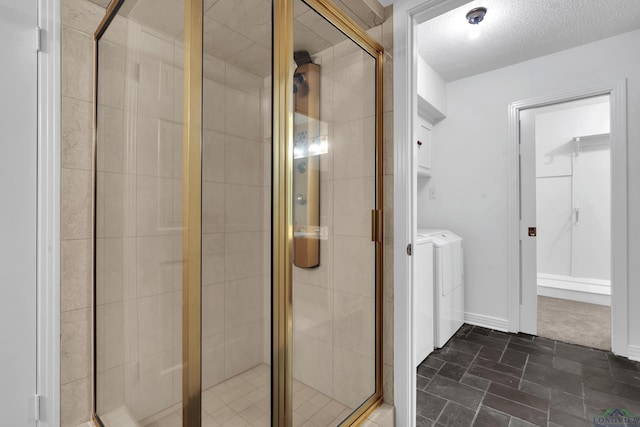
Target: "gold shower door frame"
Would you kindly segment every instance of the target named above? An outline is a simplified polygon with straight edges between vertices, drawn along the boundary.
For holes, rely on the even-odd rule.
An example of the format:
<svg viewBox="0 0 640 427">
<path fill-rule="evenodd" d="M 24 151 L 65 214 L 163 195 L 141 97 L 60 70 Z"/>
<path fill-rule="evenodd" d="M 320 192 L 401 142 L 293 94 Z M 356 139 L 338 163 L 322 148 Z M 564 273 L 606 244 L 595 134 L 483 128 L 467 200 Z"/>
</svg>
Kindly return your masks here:
<svg viewBox="0 0 640 427">
<path fill-rule="evenodd" d="M 293 45 L 293 0 L 273 0 L 273 48 L 272 181 L 272 315 L 271 414 L 273 426 L 288 427 L 292 426 L 293 368 L 293 301 L 292 297 L 293 241 L 293 75 L 294 64 Z M 183 216 L 183 427 L 201 427 L 201 248 L 202 166 L 203 14 L 203 0 L 184 0 L 184 48 Z M 382 402 L 382 324 L 383 228 L 383 47 L 333 4 L 332 0 L 299 0 L 304 2 L 374 58 L 376 62 L 376 105 L 375 208 L 372 212 L 372 239 L 375 243 L 375 340 L 375 391 L 342 425 L 360 425 Z M 97 159 L 98 67 L 98 43 L 125 0 L 112 0 L 103 19 L 94 34 L 94 145 L 93 149 L 94 191 L 94 261 L 95 257 L 95 192 Z M 93 397 L 92 420 L 97 427 L 103 425 L 96 413 L 96 321 L 94 309 L 93 358 Z M 95 271 L 94 267 L 94 308 L 95 303 Z"/>
</svg>

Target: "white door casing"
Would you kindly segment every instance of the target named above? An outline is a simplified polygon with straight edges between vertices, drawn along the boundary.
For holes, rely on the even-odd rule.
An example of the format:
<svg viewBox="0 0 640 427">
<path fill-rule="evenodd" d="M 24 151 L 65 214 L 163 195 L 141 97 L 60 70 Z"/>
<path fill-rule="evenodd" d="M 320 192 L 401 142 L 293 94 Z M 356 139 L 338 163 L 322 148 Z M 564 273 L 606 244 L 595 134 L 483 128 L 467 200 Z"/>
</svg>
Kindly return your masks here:
<svg viewBox="0 0 640 427">
<path fill-rule="evenodd" d="M 629 355 L 628 343 L 628 305 L 627 301 L 628 289 L 627 179 L 627 133 L 626 80 L 617 80 L 611 82 L 597 83 L 558 94 L 514 102 L 509 105 L 509 138 L 508 142 L 509 174 L 508 202 L 509 210 L 509 254 L 508 269 L 509 285 L 508 292 L 509 330 L 513 332 L 524 331 L 522 323 L 523 316 L 530 320 L 536 313 L 531 304 L 531 290 L 526 290 L 527 282 L 520 282 L 529 269 L 520 258 L 520 236 L 522 229 L 520 222 L 520 169 L 519 164 L 520 114 L 525 110 L 586 98 L 604 95 L 610 95 L 611 117 L 611 288 L 611 325 L 612 353 L 625 357 Z"/>
<path fill-rule="evenodd" d="M 413 334 L 412 293 L 413 257 L 407 255 L 407 245 L 415 244 L 417 219 L 415 179 L 416 175 L 413 159 L 414 152 L 412 135 L 417 115 L 417 52 L 414 33 L 417 24 L 447 12 L 468 2 L 468 0 L 396 0 L 394 4 L 393 23 L 394 56 L 393 63 L 394 159 L 394 243 L 393 251 L 394 263 L 394 403 L 396 410 L 396 425 L 409 427 L 416 426 L 416 371 L 413 365 Z"/>
<path fill-rule="evenodd" d="M 37 61 L 36 39 L 37 29 L 37 0 L 0 0 L 0 55 L 3 59 L 3 66 L 0 70 L 2 85 L 0 104 L 0 116 L 2 120 L 2 130 L 0 148 L 0 194 L 2 198 L 2 207 L 0 211 L 0 266 L 1 293 L 0 298 L 0 335 L 4 341 L 0 351 L 0 365 L 2 369 L 2 385 L 0 389 L 0 411 L 3 425 L 15 427 L 35 426 L 36 365 L 37 319 L 36 313 L 37 259 L 36 255 L 37 211 Z"/>
</svg>

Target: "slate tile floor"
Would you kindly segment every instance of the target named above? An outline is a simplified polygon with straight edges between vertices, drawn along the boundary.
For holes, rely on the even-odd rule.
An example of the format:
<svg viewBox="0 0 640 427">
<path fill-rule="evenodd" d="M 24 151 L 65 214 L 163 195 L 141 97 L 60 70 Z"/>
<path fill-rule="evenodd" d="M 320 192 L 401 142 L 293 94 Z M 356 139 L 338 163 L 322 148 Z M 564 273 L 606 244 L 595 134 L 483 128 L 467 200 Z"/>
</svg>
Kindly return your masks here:
<svg viewBox="0 0 640 427">
<path fill-rule="evenodd" d="M 561 427 L 594 426 L 594 419 L 610 408 L 625 409 L 634 416 L 640 416 L 640 363 L 615 356 L 611 353 L 524 334 L 509 334 L 470 325 L 464 325 L 444 348 L 435 351 L 425 359 L 417 369 L 417 427 L 446 426 L 516 427 L 527 426 Z"/>
</svg>

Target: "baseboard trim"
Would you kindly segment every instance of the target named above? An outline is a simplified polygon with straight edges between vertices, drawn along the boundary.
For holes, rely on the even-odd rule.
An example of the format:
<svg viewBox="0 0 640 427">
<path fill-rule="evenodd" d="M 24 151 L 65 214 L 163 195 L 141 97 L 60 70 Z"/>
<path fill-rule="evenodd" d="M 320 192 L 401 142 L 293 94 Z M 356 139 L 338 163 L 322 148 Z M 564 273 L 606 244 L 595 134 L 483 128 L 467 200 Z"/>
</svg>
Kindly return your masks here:
<svg viewBox="0 0 640 427">
<path fill-rule="evenodd" d="M 632 345 L 628 345 L 628 357 L 630 360 L 639 361 L 640 363 L 640 346 Z"/>
<path fill-rule="evenodd" d="M 596 293 L 584 292 L 568 289 L 559 289 L 561 288 L 543 286 L 539 284 L 537 288 L 538 296 L 543 296 L 564 299 L 581 302 L 606 306 L 611 306 L 611 299 L 610 295 L 605 295 Z"/>
<path fill-rule="evenodd" d="M 466 323 L 478 326 L 501 331 L 508 332 L 509 327 L 509 323 L 507 319 L 500 318 L 489 316 L 473 313 L 465 312 L 464 319 Z"/>
</svg>

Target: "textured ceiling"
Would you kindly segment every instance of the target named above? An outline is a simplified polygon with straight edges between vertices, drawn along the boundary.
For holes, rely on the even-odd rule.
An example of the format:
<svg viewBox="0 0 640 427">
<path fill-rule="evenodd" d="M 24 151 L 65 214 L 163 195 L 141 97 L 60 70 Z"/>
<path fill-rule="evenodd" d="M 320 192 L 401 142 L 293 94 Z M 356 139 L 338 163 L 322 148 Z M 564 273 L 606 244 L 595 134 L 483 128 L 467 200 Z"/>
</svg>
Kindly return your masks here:
<svg viewBox="0 0 640 427">
<path fill-rule="evenodd" d="M 419 53 L 440 76 L 447 82 L 456 80 L 570 48 L 640 28 L 640 0 L 477 0 L 419 25 L 417 39 Z M 471 8 L 485 6 L 488 10 L 485 20 L 476 26 L 469 25 L 464 17 Z M 471 28 L 479 30 L 477 37 L 471 41 L 469 32 Z"/>
</svg>

